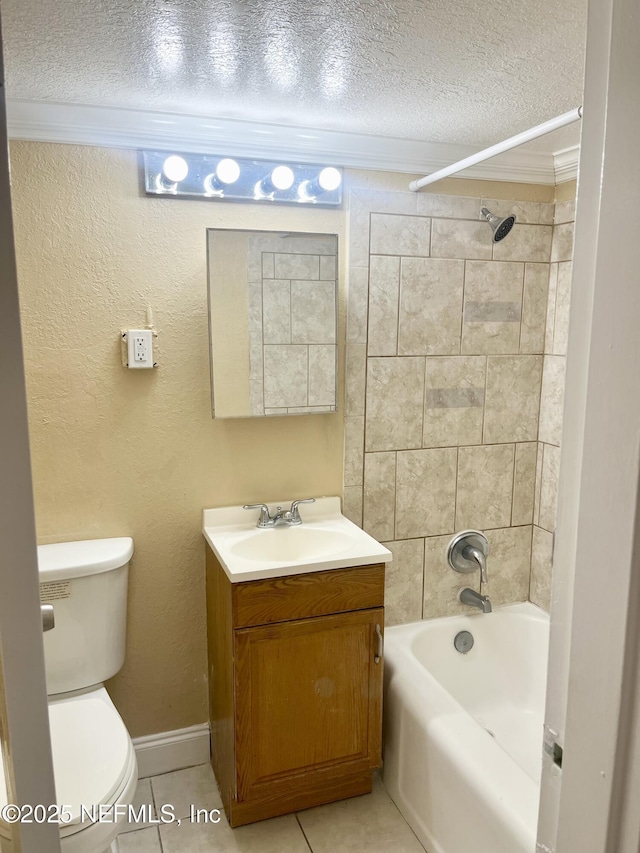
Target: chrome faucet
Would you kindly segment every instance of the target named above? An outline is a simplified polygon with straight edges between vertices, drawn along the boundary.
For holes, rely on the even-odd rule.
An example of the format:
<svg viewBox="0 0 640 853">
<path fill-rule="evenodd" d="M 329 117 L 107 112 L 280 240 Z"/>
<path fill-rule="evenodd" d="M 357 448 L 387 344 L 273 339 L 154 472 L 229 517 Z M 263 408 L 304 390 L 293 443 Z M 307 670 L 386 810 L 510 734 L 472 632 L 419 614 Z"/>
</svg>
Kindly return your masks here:
<svg viewBox="0 0 640 853">
<path fill-rule="evenodd" d="M 470 561 L 475 561 L 480 568 L 481 574 L 481 581 L 484 585 L 488 583 L 487 574 L 486 556 L 483 551 L 471 544 L 467 544 L 463 548 L 461 553 L 463 558 Z"/>
<path fill-rule="evenodd" d="M 487 573 L 487 559 L 489 552 L 489 545 L 485 536 L 481 531 L 473 530 L 467 530 L 455 535 L 447 547 L 447 556 L 449 564 L 455 571 L 462 573 L 470 573 L 480 568 L 482 584 L 487 584 L 488 580 Z"/>
<path fill-rule="evenodd" d="M 484 613 L 488 613 L 492 612 L 492 606 L 488 597 L 480 594 L 470 588 L 464 588 L 458 593 L 458 598 L 461 603 L 470 606 L 478 608 Z"/>
<path fill-rule="evenodd" d="M 302 519 L 299 513 L 299 505 L 303 503 L 312 503 L 316 500 L 312 498 L 310 499 L 301 499 L 293 501 L 289 510 L 283 510 L 282 506 L 277 506 L 275 514 L 271 516 L 268 505 L 264 504 L 244 505 L 243 509 L 247 510 L 254 509 L 260 509 L 260 514 L 256 526 L 259 528 L 270 528 L 278 526 L 296 526 L 302 524 Z"/>
</svg>

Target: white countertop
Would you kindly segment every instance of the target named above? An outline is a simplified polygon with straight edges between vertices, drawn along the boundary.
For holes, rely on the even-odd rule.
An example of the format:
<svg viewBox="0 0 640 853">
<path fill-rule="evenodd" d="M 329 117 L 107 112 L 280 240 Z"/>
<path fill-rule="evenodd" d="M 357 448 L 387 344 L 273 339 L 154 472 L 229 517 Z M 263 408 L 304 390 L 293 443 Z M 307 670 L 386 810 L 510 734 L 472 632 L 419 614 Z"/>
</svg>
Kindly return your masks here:
<svg viewBox="0 0 640 853">
<path fill-rule="evenodd" d="M 261 529 L 256 526 L 260 510 L 245 510 L 240 506 L 203 510 L 203 535 L 215 553 L 231 583 L 385 562 L 391 562 L 392 556 L 390 551 L 342 515 L 339 497 L 320 497 L 312 504 L 302 504 L 299 508 L 302 524 L 294 526 L 281 525 L 275 528 Z M 277 504 L 288 510 L 291 499 L 267 503 L 273 515 Z"/>
</svg>

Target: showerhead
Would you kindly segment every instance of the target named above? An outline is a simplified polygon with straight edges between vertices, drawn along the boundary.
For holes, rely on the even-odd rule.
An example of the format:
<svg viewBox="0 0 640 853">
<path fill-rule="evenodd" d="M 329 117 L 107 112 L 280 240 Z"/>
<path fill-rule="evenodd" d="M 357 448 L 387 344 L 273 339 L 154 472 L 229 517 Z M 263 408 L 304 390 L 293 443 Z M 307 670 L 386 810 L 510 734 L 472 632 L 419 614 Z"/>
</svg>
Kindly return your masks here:
<svg viewBox="0 0 640 853">
<path fill-rule="evenodd" d="M 493 242 L 497 243 L 504 239 L 511 230 L 516 220 L 515 215 L 511 215 L 501 218 L 493 214 L 484 206 L 481 210 L 482 216 L 487 220 L 491 227 L 493 232 Z"/>
</svg>

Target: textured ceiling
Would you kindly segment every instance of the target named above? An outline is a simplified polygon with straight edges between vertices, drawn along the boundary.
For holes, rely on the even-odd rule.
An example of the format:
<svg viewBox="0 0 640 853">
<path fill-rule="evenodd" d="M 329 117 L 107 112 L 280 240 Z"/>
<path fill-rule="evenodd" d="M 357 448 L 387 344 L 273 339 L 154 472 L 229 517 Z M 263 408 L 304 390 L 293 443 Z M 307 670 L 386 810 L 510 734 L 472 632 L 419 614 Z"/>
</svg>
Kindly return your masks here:
<svg viewBox="0 0 640 853">
<path fill-rule="evenodd" d="M 161 0 L 56 0 L 45 16 L 43 0 L 2 0 L 8 97 L 158 110 L 252 120 L 433 141 L 487 145 L 569 110 L 581 103 L 587 0 L 451 0 L 447 3 L 430 0 Z"/>
</svg>

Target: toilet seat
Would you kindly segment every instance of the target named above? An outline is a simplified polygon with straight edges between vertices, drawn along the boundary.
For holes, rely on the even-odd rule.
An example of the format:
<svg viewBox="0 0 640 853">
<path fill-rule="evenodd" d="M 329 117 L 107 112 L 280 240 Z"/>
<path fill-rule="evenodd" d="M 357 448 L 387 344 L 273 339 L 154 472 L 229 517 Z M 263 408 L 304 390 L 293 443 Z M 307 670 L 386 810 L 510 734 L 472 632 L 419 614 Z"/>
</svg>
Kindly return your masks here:
<svg viewBox="0 0 640 853">
<path fill-rule="evenodd" d="M 130 764 L 133 747 L 127 730 L 104 687 L 73 696 L 50 697 L 49 714 L 57 803 L 68 805 L 72 819 L 61 827 L 61 837 L 80 830 L 82 826 L 92 822 L 91 817 L 81 811 L 81 805 L 90 810 L 102 804 L 109 805 L 115 802 Z"/>
<path fill-rule="evenodd" d="M 49 715 L 57 804 L 68 806 L 66 812 L 71 814 L 71 820 L 59 827 L 64 850 L 68 849 L 63 840 L 71 841 L 70 836 L 117 834 L 116 823 L 93 823 L 90 814 L 82 812 L 81 805 L 90 810 L 92 806 L 111 805 L 119 801 L 127 804 L 131 801 L 137 780 L 137 764 L 132 742 L 124 724 L 103 685 L 89 691 L 69 696 L 65 694 L 49 698 Z M 5 786 L 0 783 L 0 807 L 7 802 Z M 0 835 L 6 835 L 8 827 L 0 825 Z M 0 779 L 4 782 L 4 773 L 0 757 Z"/>
</svg>

